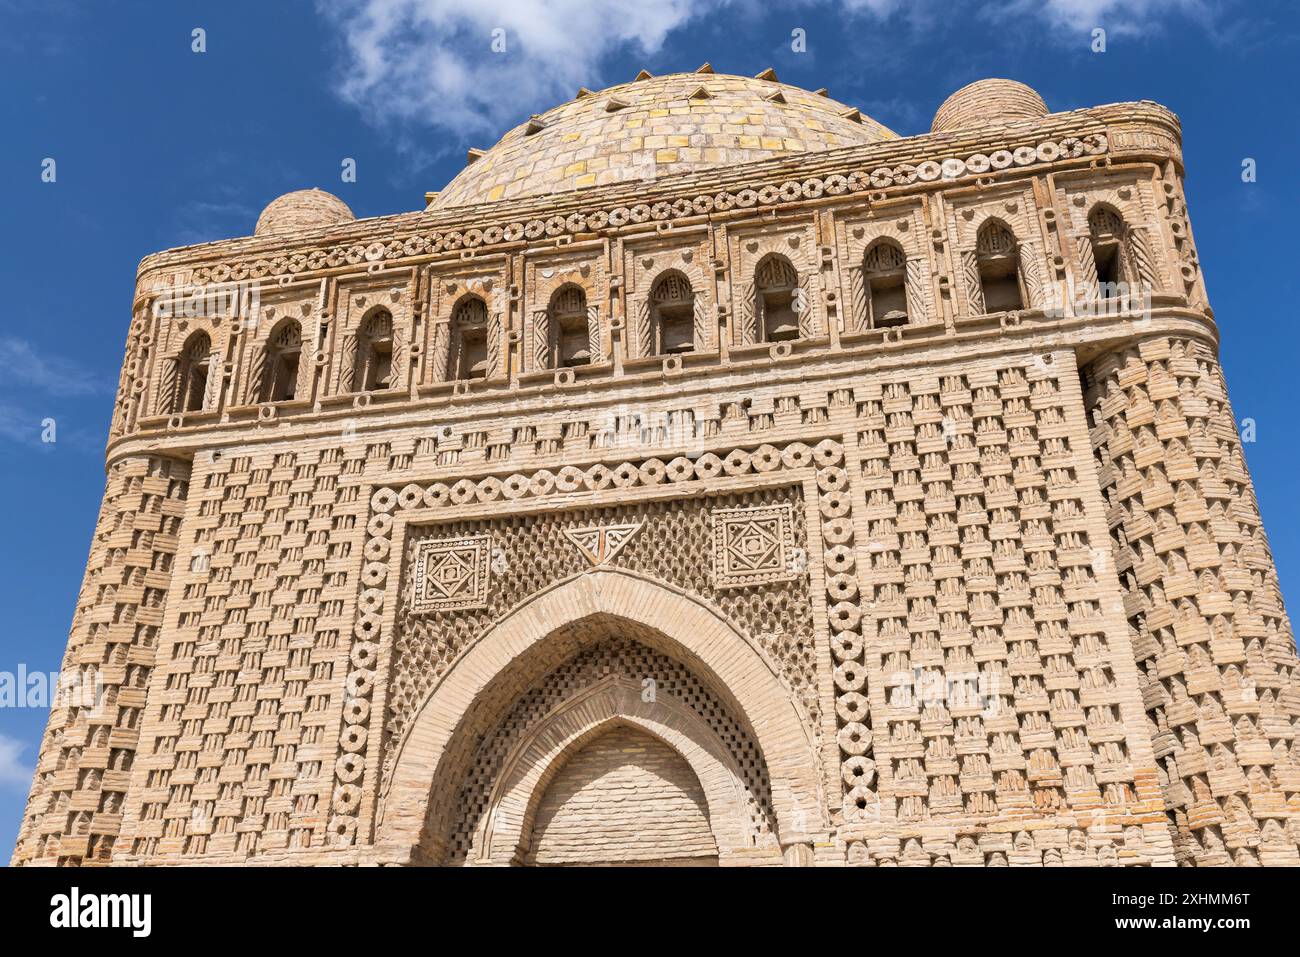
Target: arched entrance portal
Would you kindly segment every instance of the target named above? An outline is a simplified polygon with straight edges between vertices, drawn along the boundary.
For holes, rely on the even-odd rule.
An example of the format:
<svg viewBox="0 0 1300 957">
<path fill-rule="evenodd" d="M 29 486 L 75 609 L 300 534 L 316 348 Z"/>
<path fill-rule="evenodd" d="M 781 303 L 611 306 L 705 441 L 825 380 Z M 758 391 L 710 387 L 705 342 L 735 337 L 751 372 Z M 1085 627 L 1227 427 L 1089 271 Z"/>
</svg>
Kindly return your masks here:
<svg viewBox="0 0 1300 957">
<path fill-rule="evenodd" d="M 601 569 L 542 591 L 498 622 L 460 656 L 425 700 L 398 749 L 376 836 L 380 847 L 426 864 L 610 863 L 612 846 L 667 864 L 716 859 L 723 864 L 775 862 L 789 845 L 808 845 L 826 832 L 817 765 L 809 724 L 760 652 L 717 613 L 694 597 L 632 573 Z M 627 835 L 637 828 L 660 839 L 632 848 Z"/>
</svg>

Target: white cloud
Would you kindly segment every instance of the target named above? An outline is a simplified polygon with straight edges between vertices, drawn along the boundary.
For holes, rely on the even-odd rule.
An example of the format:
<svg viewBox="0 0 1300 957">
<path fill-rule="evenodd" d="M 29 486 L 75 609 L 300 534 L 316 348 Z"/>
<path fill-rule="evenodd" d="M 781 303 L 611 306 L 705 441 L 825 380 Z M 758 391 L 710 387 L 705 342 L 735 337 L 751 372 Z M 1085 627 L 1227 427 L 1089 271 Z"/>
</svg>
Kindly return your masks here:
<svg viewBox="0 0 1300 957">
<path fill-rule="evenodd" d="M 602 67 L 617 54 L 656 54 L 674 31 L 720 12 L 725 17 L 739 17 L 759 8 L 756 0 L 374 0 L 316 0 L 322 16 L 338 31 L 346 54 L 337 77 L 338 92 L 373 121 L 411 127 L 429 127 L 458 135 L 442 152 L 465 145 L 462 136 L 481 138 L 476 145 L 489 146 L 508 128 L 571 97 L 579 86 L 598 87 L 632 77 L 603 77 Z M 1113 35 L 1155 34 L 1167 19 L 1189 18 L 1211 27 L 1215 16 L 1208 0 L 991 0 L 971 7 L 1000 28 L 1013 22 L 1052 42 L 1076 46 L 1100 25 Z M 948 0 L 793 0 L 790 5 L 868 20 L 881 31 L 888 22 L 899 46 L 950 42 L 939 33 L 952 23 Z M 505 53 L 492 52 L 493 30 L 504 30 Z M 696 64 L 682 62 L 676 69 L 691 69 Z"/>
<path fill-rule="evenodd" d="M 496 138 L 504 128 L 526 119 L 528 112 L 542 110 L 571 97 L 580 85 L 596 83 L 602 62 L 616 52 L 631 51 L 649 55 L 659 51 L 670 32 L 690 20 L 727 5 L 729 0 L 555 0 L 544 3 L 522 0 L 320 0 L 319 10 L 341 30 L 348 57 L 339 85 L 341 95 L 376 120 L 413 122 L 465 134 Z M 505 52 L 493 52 L 494 30 L 504 30 Z"/>
<path fill-rule="evenodd" d="M 1203 0 L 1017 0 L 1010 5 L 994 4 L 993 9 L 1003 7 L 1003 14 L 1021 16 L 1033 13 L 1047 20 L 1050 26 L 1069 31 L 1071 40 L 1098 27 L 1105 28 L 1109 34 L 1124 35 L 1136 35 L 1158 29 L 1167 20 L 1181 14 L 1208 21 L 1212 15 Z"/>
<path fill-rule="evenodd" d="M 25 746 L 21 741 L 0 733 L 0 787 L 14 787 L 25 790 L 30 784 L 34 773 L 34 769 L 20 762 L 19 757 Z"/>
</svg>

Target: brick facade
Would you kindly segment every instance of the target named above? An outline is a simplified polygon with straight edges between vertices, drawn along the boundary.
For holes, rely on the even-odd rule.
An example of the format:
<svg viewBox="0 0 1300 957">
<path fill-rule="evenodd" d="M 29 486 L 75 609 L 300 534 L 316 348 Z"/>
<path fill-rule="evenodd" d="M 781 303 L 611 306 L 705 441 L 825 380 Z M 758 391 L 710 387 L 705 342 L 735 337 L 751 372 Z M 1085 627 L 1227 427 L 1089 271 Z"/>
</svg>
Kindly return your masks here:
<svg viewBox="0 0 1300 957">
<path fill-rule="evenodd" d="M 341 201 L 315 190 L 276 199 L 251 237 L 160 253 L 142 261 L 107 455 L 108 482 L 64 663 L 102 689 L 98 700 L 53 709 L 14 864 L 355 864 L 684 863 L 903 866 L 1300 864 L 1300 688 L 1295 647 L 1218 364 L 1218 345 L 1184 201 L 1177 118 L 1149 101 L 1052 114 L 1032 89 L 986 80 L 953 94 L 926 135 L 901 139 L 850 108 L 775 80 L 718 76 L 705 69 L 581 95 L 507 134 L 420 212 L 356 221 Z"/>
</svg>

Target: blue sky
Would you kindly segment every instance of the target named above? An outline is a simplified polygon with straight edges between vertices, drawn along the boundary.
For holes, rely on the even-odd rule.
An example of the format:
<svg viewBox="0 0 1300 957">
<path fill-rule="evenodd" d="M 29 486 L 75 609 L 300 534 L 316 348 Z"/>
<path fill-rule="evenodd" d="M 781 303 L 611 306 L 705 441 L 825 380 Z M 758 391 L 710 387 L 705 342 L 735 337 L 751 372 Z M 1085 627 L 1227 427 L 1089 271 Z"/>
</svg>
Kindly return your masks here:
<svg viewBox="0 0 1300 957">
<path fill-rule="evenodd" d="M 64 0 L 0 0 L 0 217 L 0 272 L 9 303 L 0 342 L 0 500 L 17 504 L 0 520 L 0 578 L 6 614 L 0 633 L 0 672 L 51 671 L 59 665 L 103 487 L 103 449 L 139 258 L 158 249 L 249 234 L 260 208 L 282 192 L 315 185 L 338 194 L 362 217 L 413 210 L 461 168 L 467 147 L 488 147 L 506 128 L 571 96 L 580 84 L 594 89 L 630 79 L 643 67 L 655 73 L 689 70 L 708 60 L 718 71 L 752 75 L 772 65 L 784 81 L 829 91 L 904 135 L 926 131 L 935 108 L 953 89 L 982 76 L 1008 76 L 1034 85 L 1054 111 L 1123 100 L 1154 99 L 1174 109 L 1183 121 L 1193 228 L 1224 341 L 1222 356 L 1237 416 L 1256 420 L 1256 441 L 1245 449 L 1287 597 L 1300 595 L 1300 507 L 1293 489 L 1300 460 L 1293 403 L 1300 343 L 1294 306 L 1297 300 L 1295 63 L 1300 55 L 1300 27 L 1291 4 L 1173 0 L 1063 0 L 952 4 L 935 0 L 813 0 L 775 5 L 715 0 L 474 0 L 348 0 L 344 2 L 68 2 Z M 8 859 L 47 713 L 40 708 L 0 708 L 0 861 Z M 340 182 L 342 159 L 356 159 L 357 182 Z M 1243 159 L 1256 160 L 1257 182 L 1241 182 Z M 56 420 L 56 442 L 42 442 L 42 419 Z M 1106 29 L 1106 52 L 1091 51 L 1095 27 Z M 206 53 L 192 52 L 194 28 L 206 30 Z M 44 159 L 56 160 L 56 182 L 41 182 Z M 492 53 L 493 29 L 504 30 L 506 52 Z M 806 31 L 806 53 L 791 50 L 795 29 Z"/>
</svg>

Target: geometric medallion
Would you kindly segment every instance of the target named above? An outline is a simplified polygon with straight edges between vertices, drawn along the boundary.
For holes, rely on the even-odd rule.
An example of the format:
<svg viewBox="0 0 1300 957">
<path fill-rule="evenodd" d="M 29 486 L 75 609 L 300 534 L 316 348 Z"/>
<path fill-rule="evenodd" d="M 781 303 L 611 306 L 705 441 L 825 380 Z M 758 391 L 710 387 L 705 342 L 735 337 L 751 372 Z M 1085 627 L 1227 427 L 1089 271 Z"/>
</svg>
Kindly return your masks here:
<svg viewBox="0 0 1300 957">
<path fill-rule="evenodd" d="M 452 539 L 426 540 L 417 545 L 413 574 L 414 592 L 411 611 L 419 613 L 435 611 L 486 607 L 491 543 L 491 535 L 479 535 Z"/>
<path fill-rule="evenodd" d="M 623 547 L 642 527 L 644 522 L 591 526 L 564 530 L 565 536 L 576 545 L 592 566 L 600 565 L 613 558 Z"/>
<path fill-rule="evenodd" d="M 791 505 L 712 510 L 714 586 L 718 588 L 731 588 L 796 579 L 799 573 L 798 554 L 795 548 Z"/>
</svg>

